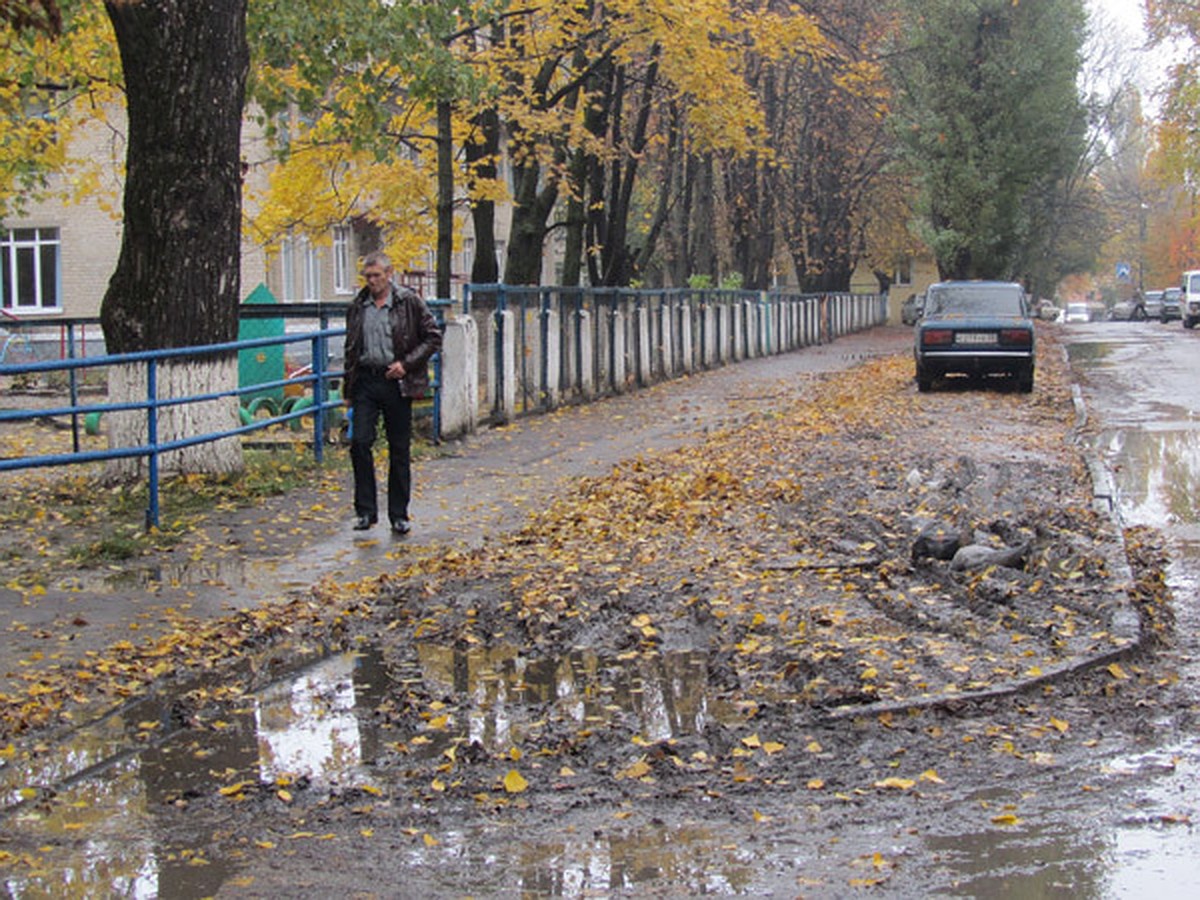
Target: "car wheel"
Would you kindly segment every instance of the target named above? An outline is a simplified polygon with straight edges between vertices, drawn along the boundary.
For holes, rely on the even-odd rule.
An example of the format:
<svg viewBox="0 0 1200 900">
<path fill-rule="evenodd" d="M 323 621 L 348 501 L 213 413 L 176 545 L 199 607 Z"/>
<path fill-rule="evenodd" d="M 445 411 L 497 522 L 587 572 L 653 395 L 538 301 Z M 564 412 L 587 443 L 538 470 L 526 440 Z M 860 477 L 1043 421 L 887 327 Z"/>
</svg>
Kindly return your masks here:
<svg viewBox="0 0 1200 900">
<path fill-rule="evenodd" d="M 932 388 L 933 378 L 925 369 L 918 368 L 916 376 L 918 391 L 922 393 L 929 392 Z"/>
<path fill-rule="evenodd" d="M 1034 385 L 1034 369 L 1031 365 L 1017 372 L 1018 388 L 1022 393 L 1032 393 Z"/>
<path fill-rule="evenodd" d="M 1186 317 L 1185 316 L 1182 320 L 1183 327 L 1186 329 L 1192 329 L 1196 323 L 1193 319 Z"/>
</svg>

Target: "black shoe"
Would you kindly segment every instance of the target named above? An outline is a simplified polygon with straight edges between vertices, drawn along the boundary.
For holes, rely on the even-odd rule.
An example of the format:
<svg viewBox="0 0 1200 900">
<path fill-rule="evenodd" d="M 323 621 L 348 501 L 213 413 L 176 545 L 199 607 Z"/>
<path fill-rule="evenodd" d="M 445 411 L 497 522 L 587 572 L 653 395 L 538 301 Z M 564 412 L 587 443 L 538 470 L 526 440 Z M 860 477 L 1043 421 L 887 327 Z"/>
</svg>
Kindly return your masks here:
<svg viewBox="0 0 1200 900">
<path fill-rule="evenodd" d="M 370 528 L 375 524 L 377 520 L 373 518 L 364 515 L 356 516 L 352 526 L 353 530 L 360 531 L 368 530 Z"/>
<path fill-rule="evenodd" d="M 402 520 L 404 519 L 394 521 L 391 526 L 392 532 L 397 535 L 407 535 L 411 530 L 411 526 L 408 520 Z"/>
</svg>

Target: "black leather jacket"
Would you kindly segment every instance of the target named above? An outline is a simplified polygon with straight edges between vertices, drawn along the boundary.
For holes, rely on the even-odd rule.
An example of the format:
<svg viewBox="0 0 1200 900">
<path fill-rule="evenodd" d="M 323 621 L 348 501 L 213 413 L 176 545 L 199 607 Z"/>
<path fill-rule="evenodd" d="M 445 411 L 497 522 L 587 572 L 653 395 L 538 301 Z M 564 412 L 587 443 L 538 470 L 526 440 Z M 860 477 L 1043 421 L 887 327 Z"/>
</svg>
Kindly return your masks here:
<svg viewBox="0 0 1200 900">
<path fill-rule="evenodd" d="M 442 346 L 442 334 L 433 315 L 419 295 L 411 289 L 392 284 L 390 317 L 394 359 L 403 362 L 406 373 L 400 384 L 401 395 L 415 399 L 423 398 L 429 389 L 428 361 Z M 366 304 L 373 302 L 368 289 L 364 287 L 355 297 L 347 311 L 344 355 L 345 373 L 345 397 L 348 404 L 353 402 L 356 373 L 363 350 L 363 318 Z"/>
</svg>

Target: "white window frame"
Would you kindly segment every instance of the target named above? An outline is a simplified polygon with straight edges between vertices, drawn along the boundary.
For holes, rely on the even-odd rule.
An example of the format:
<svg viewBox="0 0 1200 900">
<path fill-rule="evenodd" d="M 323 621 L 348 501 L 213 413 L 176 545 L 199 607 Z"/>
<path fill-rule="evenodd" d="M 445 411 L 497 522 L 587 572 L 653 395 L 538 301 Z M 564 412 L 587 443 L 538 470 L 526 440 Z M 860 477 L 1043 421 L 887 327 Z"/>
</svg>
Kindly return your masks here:
<svg viewBox="0 0 1200 900">
<path fill-rule="evenodd" d="M 320 299 L 321 275 L 319 248 L 313 245 L 306 237 L 303 242 L 302 300 L 313 301 Z"/>
<path fill-rule="evenodd" d="M 17 315 L 25 314 L 34 315 L 49 312 L 62 312 L 61 289 L 62 245 L 60 229 L 56 227 L 22 227 L 0 229 L 0 250 L 7 268 L 8 281 L 0 295 L 4 311 Z M 33 304 L 17 304 L 22 293 L 20 256 L 22 252 L 31 253 Z M 54 296 L 50 298 L 45 297 L 46 277 L 45 267 L 47 263 L 52 267 L 50 286 Z M 51 256 L 50 261 L 42 258 L 48 252 Z M 18 239 L 18 232 L 24 235 Z"/>
<path fill-rule="evenodd" d="M 296 301 L 295 256 L 295 248 L 293 238 L 289 236 L 283 239 L 280 244 L 279 261 L 281 277 L 280 290 L 280 301 L 285 302 Z"/>
<path fill-rule="evenodd" d="M 340 295 L 354 294 L 356 286 L 354 268 L 352 264 L 351 245 L 352 232 L 350 227 L 346 225 L 334 226 L 333 234 L 334 293 Z"/>
</svg>

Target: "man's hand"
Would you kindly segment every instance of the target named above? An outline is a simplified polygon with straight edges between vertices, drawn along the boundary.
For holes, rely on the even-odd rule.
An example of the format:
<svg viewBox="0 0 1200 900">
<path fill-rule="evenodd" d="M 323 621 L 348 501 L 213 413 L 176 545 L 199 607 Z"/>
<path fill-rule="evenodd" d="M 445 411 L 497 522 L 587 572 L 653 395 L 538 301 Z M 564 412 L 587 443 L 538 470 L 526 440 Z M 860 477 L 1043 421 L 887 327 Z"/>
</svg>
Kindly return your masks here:
<svg viewBox="0 0 1200 900">
<path fill-rule="evenodd" d="M 386 378 L 399 380 L 405 376 L 406 372 L 405 368 L 402 362 L 398 361 L 393 361 L 388 367 L 385 373 Z"/>
</svg>

